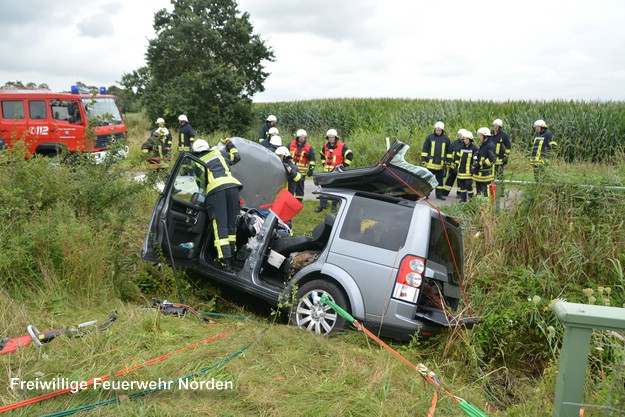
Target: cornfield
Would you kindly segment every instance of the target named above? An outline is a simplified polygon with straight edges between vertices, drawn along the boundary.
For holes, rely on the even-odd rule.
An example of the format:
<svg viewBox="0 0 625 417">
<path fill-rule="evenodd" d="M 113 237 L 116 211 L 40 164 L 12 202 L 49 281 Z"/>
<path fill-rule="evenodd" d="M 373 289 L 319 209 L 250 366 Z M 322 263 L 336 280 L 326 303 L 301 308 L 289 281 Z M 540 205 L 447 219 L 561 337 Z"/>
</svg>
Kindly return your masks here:
<svg viewBox="0 0 625 417">
<path fill-rule="evenodd" d="M 433 124 L 440 119 L 445 123 L 447 133 L 453 141 L 458 129 L 465 128 L 474 132 L 481 127 L 490 127 L 495 118 L 503 119 L 504 127 L 515 147 L 529 153 L 534 134 L 533 124 L 536 119 L 545 119 L 559 146 L 558 155 L 568 161 L 614 162 L 624 157 L 625 145 L 625 102 L 539 101 L 513 101 L 503 102 L 481 101 L 385 99 L 326 99 L 294 102 L 255 103 L 253 109 L 256 126 L 246 133 L 248 138 L 255 138 L 258 128 L 269 114 L 276 114 L 283 142 L 293 137 L 296 130 L 302 128 L 307 130 L 312 143 L 318 149 L 322 144 L 325 131 L 329 128 L 337 129 L 342 138 L 358 153 L 358 165 L 367 165 L 374 162 L 384 148 L 382 138 L 389 137 L 401 140 L 420 148 L 424 138 L 433 131 Z"/>
</svg>

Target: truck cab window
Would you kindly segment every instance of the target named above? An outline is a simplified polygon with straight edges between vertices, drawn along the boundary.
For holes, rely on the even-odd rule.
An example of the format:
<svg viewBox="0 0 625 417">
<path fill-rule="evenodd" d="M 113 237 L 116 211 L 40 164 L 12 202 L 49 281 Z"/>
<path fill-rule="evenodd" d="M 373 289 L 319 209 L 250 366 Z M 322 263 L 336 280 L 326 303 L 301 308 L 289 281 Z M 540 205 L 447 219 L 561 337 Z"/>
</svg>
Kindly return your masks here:
<svg viewBox="0 0 625 417">
<path fill-rule="evenodd" d="M 21 101 L 2 101 L 2 117 L 6 119 L 24 119 L 25 115 L 24 102 L 20 100 Z"/>
<path fill-rule="evenodd" d="M 31 119 L 46 119 L 46 108 L 44 100 L 29 100 L 29 113 Z"/>
<path fill-rule="evenodd" d="M 63 101 L 56 99 L 51 101 L 50 105 L 53 119 L 61 121 L 66 121 L 72 123 L 80 123 L 81 121 L 79 106 L 77 102 Z"/>
</svg>

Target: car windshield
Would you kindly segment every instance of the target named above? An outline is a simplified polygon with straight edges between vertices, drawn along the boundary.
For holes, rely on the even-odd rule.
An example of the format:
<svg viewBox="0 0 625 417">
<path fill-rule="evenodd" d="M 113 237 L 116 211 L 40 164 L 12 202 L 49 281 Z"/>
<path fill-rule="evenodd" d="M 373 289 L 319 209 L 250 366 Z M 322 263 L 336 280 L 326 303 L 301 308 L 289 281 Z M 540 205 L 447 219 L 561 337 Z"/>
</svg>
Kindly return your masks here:
<svg viewBox="0 0 625 417">
<path fill-rule="evenodd" d="M 90 123 L 96 126 L 117 125 L 122 124 L 122 117 L 115 101 L 113 98 L 107 98 L 91 97 L 82 99 Z"/>
</svg>

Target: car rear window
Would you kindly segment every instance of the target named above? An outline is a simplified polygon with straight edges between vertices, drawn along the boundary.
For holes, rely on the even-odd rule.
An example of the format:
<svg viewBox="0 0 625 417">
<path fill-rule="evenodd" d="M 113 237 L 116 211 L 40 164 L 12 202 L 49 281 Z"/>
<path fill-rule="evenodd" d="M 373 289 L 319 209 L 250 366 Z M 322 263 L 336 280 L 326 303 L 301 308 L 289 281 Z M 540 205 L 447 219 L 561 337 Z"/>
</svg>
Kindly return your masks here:
<svg viewBox="0 0 625 417">
<path fill-rule="evenodd" d="M 346 216 L 346 220 L 340 234 L 341 239 L 347 240 L 388 250 L 396 251 L 405 244 L 413 209 L 408 206 L 401 205 L 397 203 L 370 198 L 355 196 L 352 200 Z"/>
<path fill-rule="evenodd" d="M 433 217 L 431 224 L 429 247 L 428 259 L 445 266 L 448 272 L 453 279 L 457 282 L 457 274 L 454 265 L 454 258 L 462 274 L 463 256 L 462 235 L 460 229 L 449 222 L 444 223 L 449 237 L 449 242 L 448 244 L 447 237 L 443 228 L 443 224 L 439 217 Z"/>
<path fill-rule="evenodd" d="M 25 117 L 24 103 L 20 100 L 21 101 L 2 101 L 2 114 L 3 118 L 8 119 L 24 119 Z"/>
</svg>

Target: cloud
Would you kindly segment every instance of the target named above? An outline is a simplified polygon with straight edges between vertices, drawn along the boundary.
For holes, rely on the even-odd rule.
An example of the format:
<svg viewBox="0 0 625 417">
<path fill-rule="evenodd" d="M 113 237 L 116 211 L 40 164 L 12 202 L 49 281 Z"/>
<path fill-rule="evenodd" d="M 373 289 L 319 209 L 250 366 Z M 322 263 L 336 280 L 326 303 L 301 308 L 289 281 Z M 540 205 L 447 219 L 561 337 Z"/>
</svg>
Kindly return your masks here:
<svg viewBox="0 0 625 417">
<path fill-rule="evenodd" d="M 114 31 L 114 21 L 112 15 L 103 12 L 89 16 L 83 19 L 76 25 L 80 35 L 95 38 L 113 35 Z"/>
<path fill-rule="evenodd" d="M 330 97 L 386 97 L 490 99 L 625 99 L 625 54 L 625 32 L 621 27 L 625 17 L 625 4 L 617 0 L 604 0 L 599 7 L 591 8 L 580 0 L 505 2 L 494 0 L 477 0 L 473 2 L 409 2 L 402 0 L 344 0 L 340 1 L 268 0 L 238 0 L 239 10 L 249 12 L 254 30 L 275 51 L 276 61 L 264 63 L 271 74 L 265 83 L 265 91 L 254 96 L 255 101 L 299 100 Z M 144 57 L 149 39 L 154 38 L 152 23 L 156 10 L 172 7 L 170 0 L 92 0 L 88 2 L 30 0 L 3 4 L 0 25 L 3 29 L 0 45 L 4 59 L 0 71 L 0 84 L 10 80 L 46 82 L 55 90 L 65 90 L 77 80 L 94 85 L 112 85 L 123 75 L 145 64 Z"/>
</svg>

